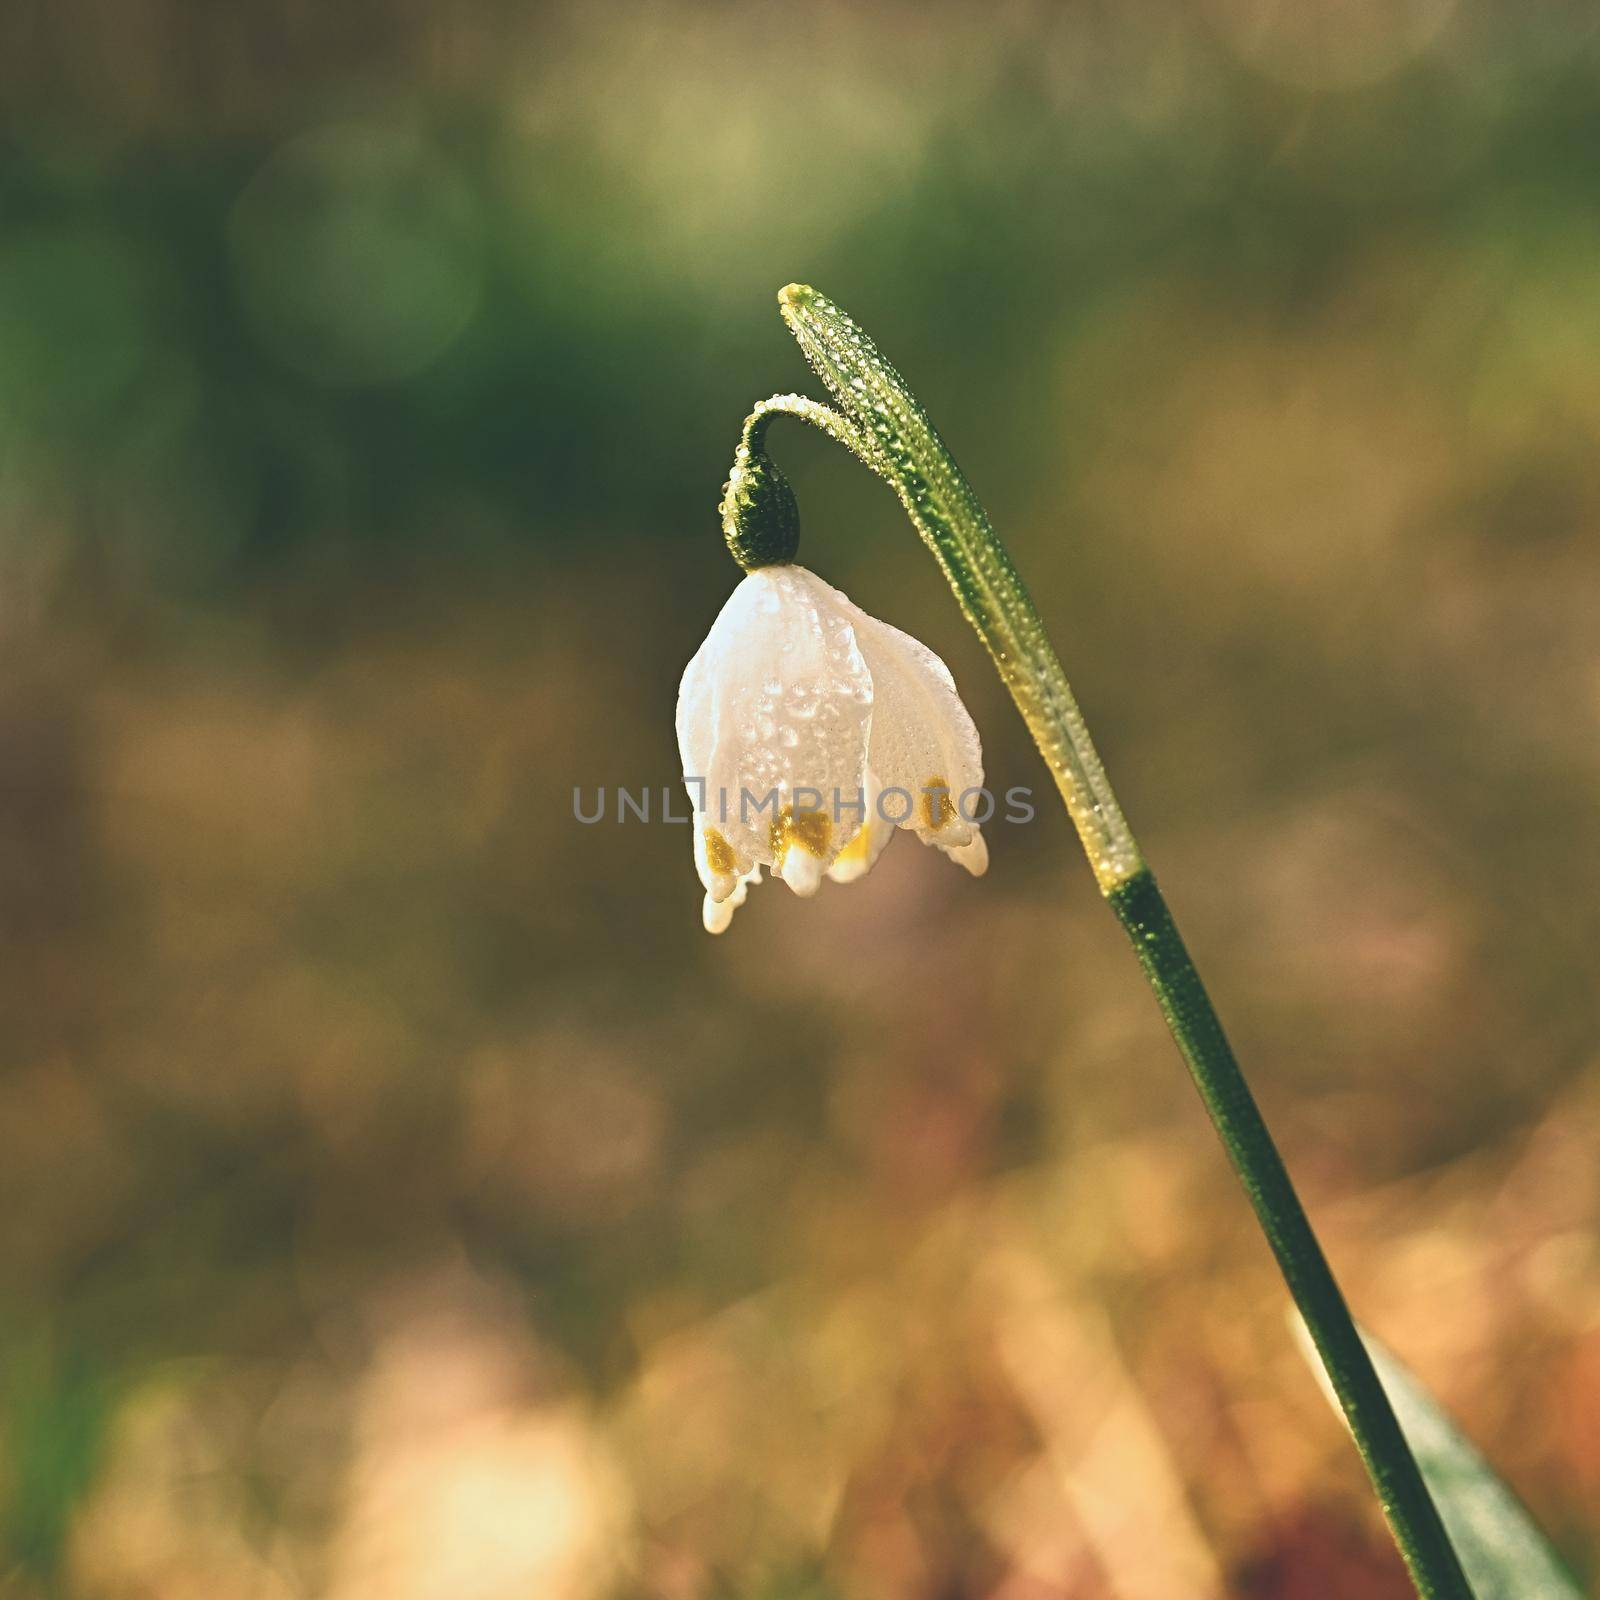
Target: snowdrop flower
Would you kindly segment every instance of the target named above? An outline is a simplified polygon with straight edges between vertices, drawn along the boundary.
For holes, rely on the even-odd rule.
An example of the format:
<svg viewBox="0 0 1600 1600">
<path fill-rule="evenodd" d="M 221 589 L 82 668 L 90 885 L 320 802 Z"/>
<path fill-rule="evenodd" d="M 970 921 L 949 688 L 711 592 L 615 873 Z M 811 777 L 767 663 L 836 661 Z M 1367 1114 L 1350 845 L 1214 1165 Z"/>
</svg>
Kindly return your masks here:
<svg viewBox="0 0 1600 1600">
<path fill-rule="evenodd" d="M 799 895 L 814 894 L 825 876 L 843 884 L 867 873 L 898 826 L 937 847 L 978 876 L 987 867 L 987 845 L 968 814 L 976 810 L 983 777 L 980 740 L 943 661 L 918 641 L 871 616 L 802 566 L 784 563 L 757 567 L 736 587 L 683 676 L 677 707 L 677 731 L 685 779 L 694 808 L 694 859 L 705 890 L 703 921 L 709 932 L 722 932 L 765 866 Z"/>
</svg>

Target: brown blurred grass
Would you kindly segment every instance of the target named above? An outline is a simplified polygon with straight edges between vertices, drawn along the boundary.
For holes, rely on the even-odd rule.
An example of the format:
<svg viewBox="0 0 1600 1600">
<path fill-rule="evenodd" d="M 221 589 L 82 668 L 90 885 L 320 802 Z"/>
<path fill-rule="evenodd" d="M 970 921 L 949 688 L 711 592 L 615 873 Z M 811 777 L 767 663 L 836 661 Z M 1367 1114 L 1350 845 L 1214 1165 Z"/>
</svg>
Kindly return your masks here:
<svg viewBox="0 0 1600 1600">
<path fill-rule="evenodd" d="M 243 617 L 197 639 L 108 642 L 89 622 L 57 634 L 7 700 L 8 837 L 13 943 L 6 1004 L 28 1046 L 0 1096 L 9 1281 L 62 1357 L 90 1350 L 115 1392 L 102 1463 L 70 1525 L 65 1569 L 85 1593 L 498 1594 L 535 1579 L 544 1593 L 690 1593 L 783 1582 L 819 1562 L 839 1593 L 1402 1593 L 1352 1457 L 1283 1332 L 1281 1292 L 1160 1030 L 1053 815 L 998 835 L 993 879 L 971 885 L 905 844 L 863 885 L 802 906 L 765 887 L 727 940 L 703 941 L 681 831 L 573 823 L 563 780 L 582 771 L 670 781 L 669 685 L 588 659 L 592 638 L 641 639 L 661 589 L 650 571 L 562 583 L 563 616 L 530 631 L 520 593 L 371 617 L 309 664 Z M 1361 1313 L 1420 1369 L 1580 1557 L 1596 1470 L 1590 1412 L 1599 1296 L 1591 1066 L 1559 1050 L 1577 1020 L 1552 1011 L 1536 942 L 1571 936 L 1491 897 L 1504 864 L 1441 821 L 1376 734 L 1355 778 L 1261 793 L 1212 818 L 1201 785 L 1172 787 L 1155 846 Z M 1205 770 L 1249 770 L 1274 723 L 1226 711 Z M 973 684 L 998 778 L 1036 777 L 982 679 Z M 1162 662 L 1111 659 L 1137 696 L 1165 694 Z M 1150 733 L 1178 771 L 1191 732 Z M 959 657 L 954 612 L 924 629 Z"/>
</svg>

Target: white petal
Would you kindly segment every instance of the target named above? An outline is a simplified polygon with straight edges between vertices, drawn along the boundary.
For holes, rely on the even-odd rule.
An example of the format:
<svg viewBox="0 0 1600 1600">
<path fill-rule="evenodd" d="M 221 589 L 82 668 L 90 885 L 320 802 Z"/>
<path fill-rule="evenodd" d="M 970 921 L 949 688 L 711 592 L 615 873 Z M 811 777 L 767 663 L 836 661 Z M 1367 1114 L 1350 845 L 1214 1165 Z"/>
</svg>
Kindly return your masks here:
<svg viewBox="0 0 1600 1600">
<path fill-rule="evenodd" d="M 752 572 L 734 590 L 679 685 L 677 732 L 686 781 L 696 809 L 694 858 L 707 894 L 702 917 L 708 931 L 723 932 L 764 864 L 799 895 L 815 894 L 824 875 L 846 883 L 868 872 L 899 825 L 912 830 L 978 876 L 987 867 L 987 846 L 971 817 L 983 800 L 980 740 L 942 660 L 915 639 L 870 616 L 804 568 L 785 564 Z"/>
<path fill-rule="evenodd" d="M 708 814 L 697 812 L 694 821 L 693 849 L 696 868 L 709 900 L 718 904 L 732 896 L 746 877 L 759 870 L 752 861 L 733 846 Z"/>
<path fill-rule="evenodd" d="M 821 884 L 825 869 L 822 858 L 808 849 L 792 846 L 783 850 L 781 860 L 775 871 L 794 893 L 802 897 L 810 897 L 816 893 Z"/>
<path fill-rule="evenodd" d="M 707 815 L 740 858 L 769 865 L 804 894 L 859 828 L 857 813 L 834 804 L 859 798 L 864 784 L 866 746 L 872 706 L 872 680 L 858 647 L 848 600 L 801 567 L 762 568 L 743 579 L 720 614 L 685 680 L 690 683 L 688 737 L 679 736 L 687 757 L 703 750 L 699 716 L 700 671 L 710 683 L 711 747 L 705 763 Z"/>
<path fill-rule="evenodd" d="M 966 844 L 955 846 L 940 845 L 950 857 L 975 877 L 982 877 L 987 870 L 989 862 L 987 843 L 981 833 L 974 828 L 972 837 Z"/>
<path fill-rule="evenodd" d="M 881 787 L 870 770 L 867 775 L 864 821 L 859 830 L 828 867 L 827 876 L 836 883 L 850 883 L 865 875 L 873 866 L 894 835 L 895 825 L 883 818 L 876 808 Z"/>
<path fill-rule="evenodd" d="M 704 799 L 701 788 L 714 746 L 712 661 L 704 645 L 688 664 L 681 679 L 676 710 L 676 729 L 683 772 L 692 803 L 699 807 Z"/>
<path fill-rule="evenodd" d="M 708 892 L 703 901 L 702 916 L 703 925 L 708 933 L 717 934 L 724 932 L 732 922 L 734 911 L 745 903 L 748 885 L 759 881 L 760 869 L 758 865 L 739 878 L 731 894 L 718 901 Z"/>
<path fill-rule="evenodd" d="M 681 679 L 676 716 L 677 734 L 686 787 L 695 810 L 693 848 L 697 872 L 706 891 L 708 907 L 726 902 L 744 875 L 752 871 L 753 861 L 737 849 L 704 807 L 707 797 L 707 773 L 714 745 L 714 690 L 711 655 L 703 647 L 690 662 Z"/>
<path fill-rule="evenodd" d="M 940 658 L 914 638 L 850 605 L 858 641 L 873 678 L 874 706 L 869 745 L 870 766 L 885 790 L 902 791 L 886 798 L 885 807 L 892 818 L 907 813 L 899 825 L 915 831 L 924 841 L 952 851 L 971 843 L 977 832 L 971 817 L 983 815 L 981 744 L 974 724 L 957 694 L 951 674 Z"/>
</svg>

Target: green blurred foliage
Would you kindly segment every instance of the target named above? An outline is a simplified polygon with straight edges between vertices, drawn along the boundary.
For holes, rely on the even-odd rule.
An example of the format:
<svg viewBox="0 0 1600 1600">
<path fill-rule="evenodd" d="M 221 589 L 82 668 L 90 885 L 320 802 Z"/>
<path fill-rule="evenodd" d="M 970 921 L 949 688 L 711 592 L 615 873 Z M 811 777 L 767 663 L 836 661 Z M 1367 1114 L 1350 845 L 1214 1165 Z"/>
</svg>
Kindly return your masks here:
<svg viewBox="0 0 1600 1600">
<path fill-rule="evenodd" d="M 1600 1182 L 1594 1169 L 1600 525 L 1600 57 L 1581 7 L 1468 4 L 1001 6 L 550 5 L 16 0 L 0 25 L 0 1302 L 0 1580 L 25 1595 L 631 1596 L 1362 1597 L 1405 1593 L 1353 1459 L 1282 1334 L 1279 1290 L 1062 817 L 998 831 L 981 885 L 899 842 L 865 882 L 804 904 L 763 885 L 723 941 L 702 938 L 686 836 L 668 827 L 572 821 L 573 787 L 672 785 L 676 680 L 734 579 L 716 530 L 717 495 L 748 405 L 808 380 L 772 305 L 784 281 L 813 281 L 863 320 L 931 409 L 1025 573 L 1362 1316 L 1439 1392 L 1591 1581 L 1600 1566 Z M 988 666 L 883 489 L 798 427 L 772 440 L 803 508 L 803 560 L 947 657 L 976 716 L 997 788 L 1044 779 Z"/>
</svg>

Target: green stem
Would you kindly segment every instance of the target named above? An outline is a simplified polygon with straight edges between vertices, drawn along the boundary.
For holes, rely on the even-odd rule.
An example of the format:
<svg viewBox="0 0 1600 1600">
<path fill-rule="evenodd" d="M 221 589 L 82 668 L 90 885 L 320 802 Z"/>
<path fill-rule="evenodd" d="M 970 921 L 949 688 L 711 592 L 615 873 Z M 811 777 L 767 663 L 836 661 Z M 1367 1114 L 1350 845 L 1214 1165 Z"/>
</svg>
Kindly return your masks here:
<svg viewBox="0 0 1600 1600">
<path fill-rule="evenodd" d="M 844 311 L 807 286 L 790 284 L 778 297 L 785 320 L 839 406 L 839 413 L 787 395 L 758 406 L 740 444 L 760 446 L 769 414 L 787 411 L 820 425 L 893 486 L 988 650 L 1053 774 L 1103 892 L 1125 929 L 1325 1367 L 1414 1582 L 1423 1600 L 1472 1600 L 1471 1591 L 1400 1426 L 1291 1181 L 1161 894 L 1118 805 L 1069 685 L 1031 600 L 974 492 L 901 377 Z"/>
<path fill-rule="evenodd" d="M 1146 869 L 1109 892 L 1106 897 L 1123 926 L 1323 1362 L 1413 1581 L 1425 1600 L 1470 1600 L 1471 1590 L 1407 1442 L 1288 1173 L 1153 875 Z"/>
</svg>

